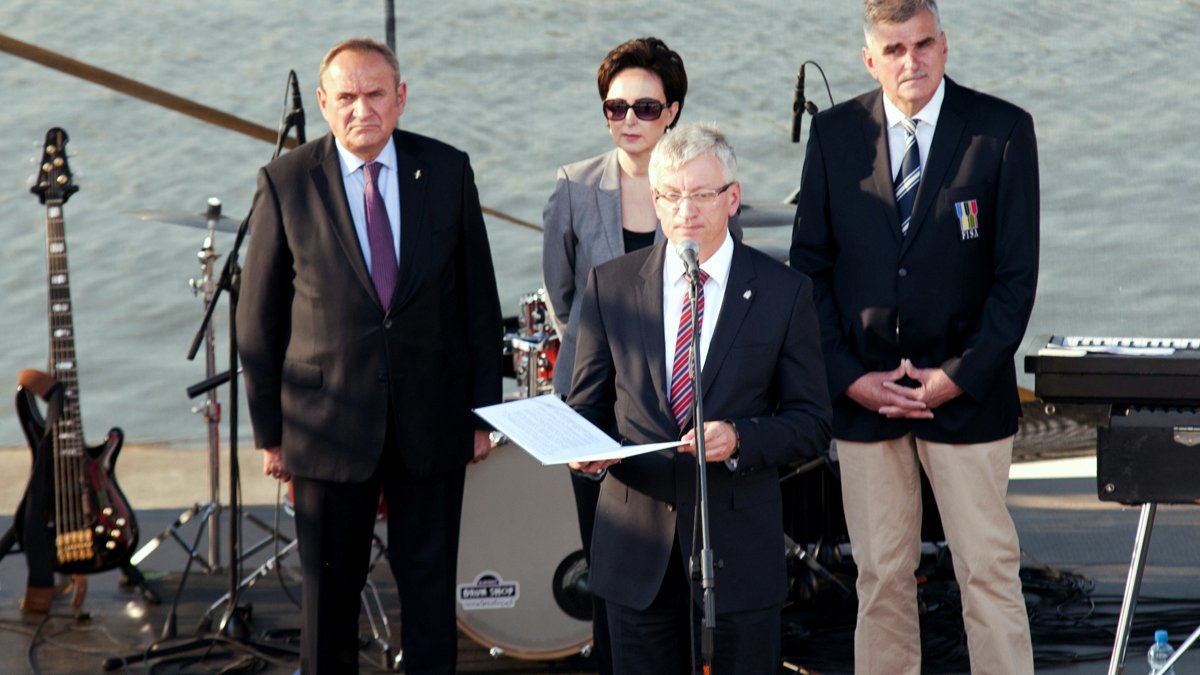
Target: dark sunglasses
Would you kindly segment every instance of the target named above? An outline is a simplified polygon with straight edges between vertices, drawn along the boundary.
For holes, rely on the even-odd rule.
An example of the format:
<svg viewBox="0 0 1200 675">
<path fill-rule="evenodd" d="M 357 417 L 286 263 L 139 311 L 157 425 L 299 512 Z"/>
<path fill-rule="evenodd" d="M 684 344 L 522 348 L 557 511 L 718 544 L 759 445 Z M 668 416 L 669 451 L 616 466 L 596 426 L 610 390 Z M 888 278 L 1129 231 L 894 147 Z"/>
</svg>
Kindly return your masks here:
<svg viewBox="0 0 1200 675">
<path fill-rule="evenodd" d="M 605 115 L 609 120 L 620 121 L 625 119 L 627 113 L 631 108 L 637 119 L 645 121 L 652 121 L 660 118 L 665 107 L 665 103 L 652 99 L 639 99 L 631 104 L 621 99 L 608 99 L 603 102 L 603 108 Z"/>
</svg>

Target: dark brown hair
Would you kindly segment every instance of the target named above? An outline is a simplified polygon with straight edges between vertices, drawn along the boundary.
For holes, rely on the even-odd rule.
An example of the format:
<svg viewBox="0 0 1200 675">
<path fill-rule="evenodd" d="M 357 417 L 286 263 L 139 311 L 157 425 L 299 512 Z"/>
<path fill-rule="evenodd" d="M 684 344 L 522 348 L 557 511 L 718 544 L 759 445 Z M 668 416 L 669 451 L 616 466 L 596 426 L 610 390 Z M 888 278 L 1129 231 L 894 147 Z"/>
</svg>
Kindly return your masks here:
<svg viewBox="0 0 1200 675">
<path fill-rule="evenodd" d="M 668 106 L 677 102 L 681 114 L 688 86 L 686 73 L 681 57 L 661 40 L 655 37 L 645 37 L 626 41 L 610 51 L 600 65 L 597 74 L 597 84 L 601 100 L 605 99 L 613 81 L 620 72 L 629 68 L 641 68 L 654 73 L 660 78 Z M 679 120 L 678 113 L 668 128 L 673 127 Z"/>
</svg>

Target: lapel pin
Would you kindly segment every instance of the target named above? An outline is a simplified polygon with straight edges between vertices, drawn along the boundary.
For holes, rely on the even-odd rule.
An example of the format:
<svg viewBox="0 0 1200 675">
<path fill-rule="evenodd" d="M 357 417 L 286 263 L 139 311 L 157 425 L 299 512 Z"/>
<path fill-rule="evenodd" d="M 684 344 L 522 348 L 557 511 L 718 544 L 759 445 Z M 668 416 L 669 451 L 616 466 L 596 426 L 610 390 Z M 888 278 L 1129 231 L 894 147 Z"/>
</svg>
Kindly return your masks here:
<svg viewBox="0 0 1200 675">
<path fill-rule="evenodd" d="M 419 169 L 415 171 L 414 175 L 414 179 L 416 180 L 420 180 L 422 173 L 420 169 Z"/>
<path fill-rule="evenodd" d="M 752 291 L 750 290 L 746 290 L 743 295 L 744 299 L 748 300 L 750 299 L 752 295 Z"/>
</svg>

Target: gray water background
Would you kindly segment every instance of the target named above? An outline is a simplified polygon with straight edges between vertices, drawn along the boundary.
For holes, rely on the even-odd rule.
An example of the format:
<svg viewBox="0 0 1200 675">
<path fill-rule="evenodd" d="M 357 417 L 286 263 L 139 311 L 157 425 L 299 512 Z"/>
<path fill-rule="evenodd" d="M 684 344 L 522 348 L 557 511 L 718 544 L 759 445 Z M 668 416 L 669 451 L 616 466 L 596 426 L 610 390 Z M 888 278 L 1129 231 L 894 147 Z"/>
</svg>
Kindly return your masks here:
<svg viewBox="0 0 1200 675">
<path fill-rule="evenodd" d="M 960 83 L 1007 98 L 1032 112 L 1038 128 L 1042 185 L 1042 262 L 1039 295 L 1026 344 L 1039 334 L 1200 336 L 1197 224 L 1200 177 L 1195 64 L 1200 45 L 1200 1 L 1160 0 L 1113 3 L 944 0 L 942 10 L 950 51 L 948 73 Z M 184 358 L 202 311 L 186 282 L 198 274 L 202 230 L 138 220 L 124 211 L 158 209 L 202 212 L 208 196 L 222 199 L 226 214 L 241 218 L 250 204 L 256 169 L 270 158 L 271 146 L 5 54 L 0 58 L 0 370 L 13 386 L 20 368 L 45 368 L 47 357 L 45 214 L 26 183 L 47 128 L 62 125 L 72 137 L 66 149 L 80 189 L 65 206 L 85 430 L 93 443 L 111 426 L 123 426 L 130 442 L 203 447 L 207 433 L 184 389 L 204 376 L 203 361 Z M 465 0 L 397 3 L 397 44 L 410 99 L 400 126 L 449 141 L 470 153 L 484 205 L 538 224 L 558 166 L 611 148 L 594 83 L 595 67 L 609 48 L 630 37 L 657 34 L 684 57 L 691 83 L 683 120 L 718 122 L 731 136 L 739 155 L 745 198 L 751 202 L 781 201 L 798 184 L 804 146 L 789 143 L 793 83 L 800 62 L 811 59 L 822 65 L 838 102 L 874 86 L 860 62 L 859 2 L 849 0 L 645 2 L 556 2 Z M 302 86 L 310 139 L 326 132 L 313 93 L 318 60 L 333 42 L 354 35 L 384 36 L 382 1 L 178 2 L 130 0 L 90 3 L 2 0 L 0 32 L 273 128 L 278 125 L 287 71 L 295 68 Z M 540 234 L 491 217 L 488 226 L 505 314 L 515 314 L 521 297 L 540 286 Z M 24 444 L 14 412 L 0 399 L 0 448 Z M 809 66 L 806 93 L 820 108 L 829 107 L 820 75 Z M 789 234 L 783 229 L 753 233 L 783 248 Z M 219 359 L 227 353 L 223 306 L 217 317 Z M 219 234 L 217 253 L 227 253 L 234 236 Z M 248 439 L 248 419 L 243 412 L 240 437 Z"/>
</svg>

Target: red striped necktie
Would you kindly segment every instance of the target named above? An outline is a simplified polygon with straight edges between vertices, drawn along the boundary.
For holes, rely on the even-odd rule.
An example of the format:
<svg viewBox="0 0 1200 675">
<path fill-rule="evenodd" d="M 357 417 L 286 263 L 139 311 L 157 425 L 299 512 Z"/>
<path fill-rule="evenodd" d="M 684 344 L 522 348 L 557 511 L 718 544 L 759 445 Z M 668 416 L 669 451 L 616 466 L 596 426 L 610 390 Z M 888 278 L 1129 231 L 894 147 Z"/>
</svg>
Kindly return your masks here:
<svg viewBox="0 0 1200 675">
<path fill-rule="evenodd" d="M 670 384 L 669 399 L 675 419 L 680 429 L 683 429 L 690 415 L 694 396 L 694 388 L 689 368 L 689 358 L 691 350 L 693 334 L 691 316 L 691 302 L 686 292 L 683 299 L 683 307 L 680 318 Z M 697 295 L 697 329 L 701 329 L 704 313 L 704 286 L 710 277 L 705 271 L 700 270 L 700 283 Z M 699 369 L 699 360 L 697 356 L 697 372 Z"/>
</svg>

